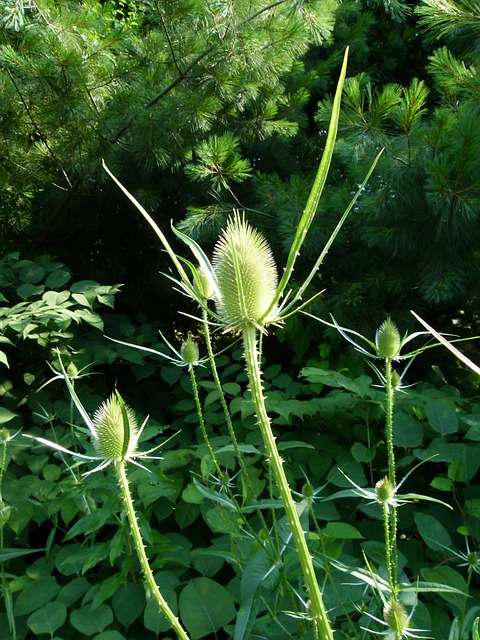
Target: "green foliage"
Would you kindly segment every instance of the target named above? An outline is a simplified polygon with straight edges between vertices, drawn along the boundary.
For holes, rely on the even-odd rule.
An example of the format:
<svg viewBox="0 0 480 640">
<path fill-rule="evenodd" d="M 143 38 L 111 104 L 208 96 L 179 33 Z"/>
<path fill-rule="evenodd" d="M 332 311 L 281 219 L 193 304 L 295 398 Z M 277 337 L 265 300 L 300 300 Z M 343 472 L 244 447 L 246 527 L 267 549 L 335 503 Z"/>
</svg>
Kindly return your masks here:
<svg viewBox="0 0 480 640">
<path fill-rule="evenodd" d="M 132 406 L 148 406 L 151 414 L 146 436 L 156 445 L 176 434 L 162 449 L 162 461 L 148 463 L 152 473 L 131 468 L 130 477 L 141 529 L 158 585 L 194 639 L 225 632 L 239 639 L 259 634 L 285 638 L 308 638 L 301 602 L 290 594 L 301 593 L 301 576 L 275 487 L 265 461 L 239 349 L 218 357 L 219 371 L 250 480 L 248 488 L 241 478 L 225 425 L 221 404 L 207 366 L 196 369 L 208 433 L 223 474 L 220 478 L 213 469 L 197 424 L 189 373 L 168 361 L 105 339 L 93 325 L 64 344 L 78 365 L 96 360 L 95 370 L 103 374 L 100 364 L 108 362 Z M 127 528 L 113 476 L 97 473 L 83 480 L 75 462 L 16 436 L 5 441 L 6 457 L 2 464 L 2 588 L 4 608 L 0 614 L 1 638 L 21 639 L 46 634 L 67 639 L 79 637 L 106 638 L 168 637 L 168 622 L 157 613 L 138 582 L 139 566 L 128 541 Z M 367 614 L 379 614 L 364 558 L 379 576 L 384 570 L 383 527 L 378 507 L 361 498 L 346 476 L 367 491 L 384 475 L 388 457 L 383 435 L 385 395 L 358 360 L 335 361 L 327 346 L 318 346 L 323 356 L 297 372 L 270 358 L 264 372 L 266 402 L 291 484 L 295 489 L 304 527 L 310 514 L 310 542 L 330 616 L 340 637 L 367 638 L 361 627 L 377 628 Z M 435 497 L 455 507 L 452 512 L 436 502 L 407 502 L 399 508 L 399 565 L 401 582 L 411 582 L 412 591 L 404 591 L 408 610 L 416 602 L 412 626 L 429 629 L 436 639 L 449 640 L 451 629 L 466 640 L 480 609 L 478 565 L 474 560 L 480 537 L 477 477 L 480 464 L 478 407 L 456 387 L 422 383 L 397 394 L 394 417 L 399 480 L 422 462 L 408 477 L 405 493 Z M 83 451 L 86 434 L 69 429 L 71 406 L 60 383 L 51 384 L 29 398 L 20 415 L 6 423 L 12 436 L 23 423 L 27 431 Z M 163 351 L 156 322 L 132 323 L 126 316 L 104 314 L 105 333 Z M 92 411 L 102 402 L 105 383 L 104 374 L 75 380 L 76 390 Z M 48 344 L 40 346 L 50 359 Z"/>
</svg>

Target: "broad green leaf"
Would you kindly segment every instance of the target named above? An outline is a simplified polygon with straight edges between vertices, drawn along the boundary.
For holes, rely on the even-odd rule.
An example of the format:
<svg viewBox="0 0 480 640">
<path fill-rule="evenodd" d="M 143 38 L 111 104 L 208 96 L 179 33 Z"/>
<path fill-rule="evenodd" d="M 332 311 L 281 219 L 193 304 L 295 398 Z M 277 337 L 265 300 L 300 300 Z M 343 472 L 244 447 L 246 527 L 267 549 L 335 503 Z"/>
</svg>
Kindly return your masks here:
<svg viewBox="0 0 480 640">
<path fill-rule="evenodd" d="M 3 424 L 15 418 L 18 414 L 12 412 L 4 407 L 0 407 L 0 424 Z"/>
<path fill-rule="evenodd" d="M 70 615 L 70 622 L 75 629 L 81 633 L 90 636 L 104 631 L 107 626 L 111 624 L 114 618 L 112 610 L 109 606 L 102 604 L 93 611 L 90 605 L 85 606 L 81 608 L 73 610 Z"/>
<path fill-rule="evenodd" d="M 420 446 L 422 444 L 424 436 L 424 428 L 419 421 L 409 414 L 402 412 L 395 412 L 393 419 L 393 444 L 404 449 L 408 449 Z"/>
<path fill-rule="evenodd" d="M 61 589 L 56 599 L 58 601 L 69 607 L 86 593 L 90 587 L 90 585 L 84 577 L 79 577 L 68 581 Z"/>
<path fill-rule="evenodd" d="M 359 442 L 355 442 L 351 448 L 352 457 L 358 462 L 370 462 L 374 459 L 376 452 L 376 447 L 367 447 Z"/>
<path fill-rule="evenodd" d="M 95 636 L 94 636 L 93 640 L 126 640 L 124 635 L 123 635 L 119 632 L 115 630 L 110 630 L 103 632 Z"/>
<path fill-rule="evenodd" d="M 19 297 L 23 300 L 28 300 L 34 296 L 39 295 L 44 291 L 44 285 L 37 285 L 29 283 L 25 283 L 16 288 L 16 292 Z"/>
<path fill-rule="evenodd" d="M 44 634 L 48 634 L 52 637 L 56 630 L 60 628 L 65 622 L 67 615 L 67 610 L 64 604 L 57 601 L 47 603 L 44 607 L 42 607 L 31 614 L 27 620 L 27 624 L 30 629 L 35 635 Z"/>
<path fill-rule="evenodd" d="M 468 594 L 468 588 L 464 577 L 457 571 L 451 567 L 447 566 L 439 566 L 435 568 L 425 568 L 421 570 L 421 574 L 424 580 L 437 584 L 437 591 L 444 600 L 460 608 L 464 604 Z"/>
<path fill-rule="evenodd" d="M 59 268 L 54 271 L 50 273 L 45 281 L 45 285 L 50 288 L 55 289 L 59 289 L 65 285 L 71 278 L 71 274 L 67 270 L 62 268 Z"/>
<path fill-rule="evenodd" d="M 64 539 L 68 540 L 77 536 L 80 534 L 88 534 L 100 530 L 105 524 L 111 516 L 111 511 L 109 506 L 105 505 L 98 509 L 97 509 L 83 517 L 74 524 L 68 532 Z"/>
<path fill-rule="evenodd" d="M 48 291 L 43 294 L 42 298 L 48 306 L 53 307 L 57 307 L 65 304 L 70 296 L 70 291 L 63 291 L 59 292 L 53 291 Z M 70 302 L 69 304 L 66 306 L 70 306 Z"/>
<path fill-rule="evenodd" d="M 166 617 L 161 613 L 156 602 L 151 597 L 147 601 L 143 617 L 143 623 L 146 628 L 158 635 L 158 634 L 166 632 L 170 630 L 170 624 Z M 173 612 L 177 615 L 178 611 L 177 596 L 173 588 L 168 586 L 161 586 L 161 592 Z"/>
<path fill-rule="evenodd" d="M 347 523 L 339 522 L 328 522 L 323 532 L 326 536 L 337 539 L 363 539 L 364 537 L 355 527 Z"/>
<path fill-rule="evenodd" d="M 132 583 L 127 583 L 118 589 L 115 593 L 112 599 L 112 607 L 116 618 L 126 629 L 143 613 L 146 603 L 145 596 L 145 592 L 141 585 Z"/>
<path fill-rule="evenodd" d="M 45 274 L 45 269 L 40 265 L 34 262 L 30 261 L 24 261 L 24 266 L 21 267 L 19 274 L 21 280 L 25 283 L 33 283 L 35 284 L 39 282 L 44 278 Z"/>
<path fill-rule="evenodd" d="M 414 513 L 414 519 L 420 535 L 429 547 L 434 550 L 443 550 L 451 545 L 451 538 L 448 532 L 442 524 L 433 516 L 429 514 L 418 511 Z"/>
<path fill-rule="evenodd" d="M 215 633 L 222 627 L 230 622 L 235 617 L 236 612 L 231 595 L 227 589 L 209 578 L 193 578 L 185 587 L 180 594 L 179 603 L 179 609 L 182 622 L 193 640 Z"/>
<path fill-rule="evenodd" d="M 42 607 L 53 599 L 61 589 L 53 575 L 33 580 L 19 595 L 15 603 L 14 612 L 16 616 L 20 616 L 28 614 Z"/>
<path fill-rule="evenodd" d="M 480 443 L 470 441 L 466 443 L 458 442 L 448 442 L 443 438 L 435 438 L 429 445 L 427 449 L 415 449 L 414 453 L 420 460 L 425 460 L 435 455 L 435 462 L 445 462 L 450 463 L 455 462 L 456 466 L 461 463 L 463 470 L 462 482 L 468 483 L 475 475 L 480 467 Z M 459 466 L 454 472 L 459 471 Z"/>
<path fill-rule="evenodd" d="M 466 509 L 468 514 L 473 517 L 476 518 L 480 518 L 480 499 L 478 498 L 473 498 L 475 499 L 466 500 L 465 503 Z"/>
<path fill-rule="evenodd" d="M 458 429 L 458 418 L 454 408 L 449 401 L 444 401 L 441 399 L 436 400 L 430 400 L 425 407 L 427 417 L 432 428 L 443 436 L 456 433 Z"/>
</svg>

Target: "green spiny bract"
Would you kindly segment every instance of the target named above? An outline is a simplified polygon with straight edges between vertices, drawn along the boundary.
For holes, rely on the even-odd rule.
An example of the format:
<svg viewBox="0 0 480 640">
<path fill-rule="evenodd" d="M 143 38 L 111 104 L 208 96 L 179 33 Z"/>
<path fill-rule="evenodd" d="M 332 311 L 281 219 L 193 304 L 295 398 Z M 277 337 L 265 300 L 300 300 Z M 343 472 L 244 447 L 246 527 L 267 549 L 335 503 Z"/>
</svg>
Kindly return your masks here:
<svg viewBox="0 0 480 640">
<path fill-rule="evenodd" d="M 401 338 L 395 323 L 389 318 L 386 319 L 376 332 L 376 345 L 378 353 L 381 357 L 391 359 L 397 356 L 401 347 Z"/>
<path fill-rule="evenodd" d="M 111 461 L 119 461 L 134 455 L 137 444 L 138 425 L 134 414 L 130 407 L 124 406 L 128 420 L 128 429 L 125 429 L 124 422 L 124 417 L 121 404 L 116 395 L 112 394 L 98 409 L 93 416 L 93 421 L 94 433 L 92 438 L 94 447 L 99 456 Z M 124 442 L 127 437 L 128 442 Z"/>
<path fill-rule="evenodd" d="M 217 311 L 226 329 L 240 331 L 249 324 L 261 328 L 274 319 L 276 310 L 272 305 L 275 295 L 278 281 L 276 268 L 270 248 L 264 237 L 254 229 L 236 212 L 233 219 L 230 219 L 225 230 L 214 248 L 213 263 L 221 298 L 217 303 Z"/>
</svg>

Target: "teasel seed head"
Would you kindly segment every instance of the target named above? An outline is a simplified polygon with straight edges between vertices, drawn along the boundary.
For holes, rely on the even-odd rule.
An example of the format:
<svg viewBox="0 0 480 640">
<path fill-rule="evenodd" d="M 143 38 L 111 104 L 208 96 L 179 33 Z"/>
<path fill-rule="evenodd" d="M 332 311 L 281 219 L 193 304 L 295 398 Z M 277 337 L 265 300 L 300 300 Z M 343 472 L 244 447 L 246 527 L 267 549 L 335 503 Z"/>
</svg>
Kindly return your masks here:
<svg viewBox="0 0 480 640">
<path fill-rule="evenodd" d="M 396 637 L 403 637 L 404 632 L 409 628 L 409 621 L 407 613 L 403 605 L 396 600 L 392 599 L 384 607 L 383 613 L 384 619 L 390 630 L 396 634 Z"/>
<path fill-rule="evenodd" d="M 197 344 L 189 333 L 186 340 L 182 344 L 180 350 L 180 354 L 185 364 L 189 366 L 193 366 L 198 363 L 199 359 L 199 348 Z"/>
<path fill-rule="evenodd" d="M 217 304 L 217 312 L 226 328 L 240 332 L 246 325 L 253 325 L 260 329 L 274 319 L 276 312 L 275 307 L 269 311 L 275 296 L 278 281 L 276 268 L 271 250 L 265 238 L 248 224 L 243 216 L 235 212 L 233 219 L 230 219 L 225 230 L 215 246 L 213 254 L 213 264 L 221 297 Z"/>
<path fill-rule="evenodd" d="M 137 444 L 138 425 L 134 414 L 131 408 L 124 404 L 125 415 L 122 409 L 122 404 L 114 392 L 98 409 L 95 413 L 92 420 L 94 431 L 92 438 L 94 448 L 98 455 L 110 461 L 120 461 L 126 458 L 134 455 Z M 125 425 L 124 416 L 127 420 L 129 425 Z"/>
<path fill-rule="evenodd" d="M 383 504 L 387 503 L 395 497 L 395 492 L 393 487 L 388 477 L 384 477 L 384 478 L 378 481 L 375 486 L 375 490 L 378 501 Z"/>
<path fill-rule="evenodd" d="M 381 357 L 391 359 L 397 356 L 401 347 L 401 338 L 395 323 L 389 318 L 386 319 L 376 332 L 376 340 L 375 340 L 378 353 Z"/>
</svg>

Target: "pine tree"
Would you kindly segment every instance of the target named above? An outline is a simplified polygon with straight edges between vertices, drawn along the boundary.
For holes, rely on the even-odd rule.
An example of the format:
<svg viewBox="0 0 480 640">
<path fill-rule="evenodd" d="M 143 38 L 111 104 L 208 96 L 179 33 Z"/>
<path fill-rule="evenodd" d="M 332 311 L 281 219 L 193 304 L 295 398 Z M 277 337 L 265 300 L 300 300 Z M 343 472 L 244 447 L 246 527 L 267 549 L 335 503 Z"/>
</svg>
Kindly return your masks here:
<svg viewBox="0 0 480 640">
<path fill-rule="evenodd" d="M 311 43 L 322 44 L 332 33 L 336 0 L 227 1 L 189 0 L 161 2 L 157 0 L 63 2 L 2 0 L 3 16 L 0 26 L 0 111 L 2 122 L 0 149 L 0 220 L 4 228 L 3 249 L 13 237 L 15 244 L 34 240 L 37 252 L 47 246 L 69 262 L 104 269 L 103 254 L 115 272 L 115 281 L 122 280 L 143 250 L 141 233 L 138 247 L 132 248 L 130 211 L 101 170 L 102 157 L 143 203 L 167 224 L 207 189 L 239 182 L 249 175 L 251 161 L 243 156 L 253 142 L 287 138 L 297 126 L 284 107 L 289 99 L 283 78 Z"/>
<path fill-rule="evenodd" d="M 363 179 L 373 158 L 383 147 L 384 155 L 345 228 L 327 257 L 317 287 L 326 291 L 316 310 L 324 318 L 332 312 L 339 321 L 360 330 L 370 330 L 381 316 L 393 314 L 408 326 L 411 307 L 441 319 L 447 329 L 460 312 L 470 323 L 476 316 L 478 308 L 480 265 L 480 108 L 478 101 L 480 86 L 478 48 L 480 29 L 478 2 L 437 2 L 429 0 L 418 4 L 401 22 L 389 19 L 392 33 L 406 33 L 404 56 L 416 61 L 426 59 L 426 64 L 402 70 L 390 62 L 390 81 L 384 82 L 385 71 L 375 62 L 347 78 L 334 166 L 309 243 L 303 250 L 303 260 L 311 260 Z M 280 245 L 285 244 L 307 193 L 308 173 L 298 172 L 284 178 L 265 174 L 256 179 L 259 198 L 255 207 L 267 202 L 267 212 L 276 218 L 273 224 Z M 380 3 L 353 2 L 338 14 L 340 25 L 335 32 L 334 47 L 359 30 L 366 39 L 357 38 L 357 45 L 365 63 L 369 62 L 372 24 L 381 25 L 376 34 L 386 29 L 385 14 L 380 18 L 374 11 L 367 16 L 358 9 Z M 322 98 L 314 115 L 318 130 L 324 130 L 331 111 L 331 99 Z"/>
</svg>

